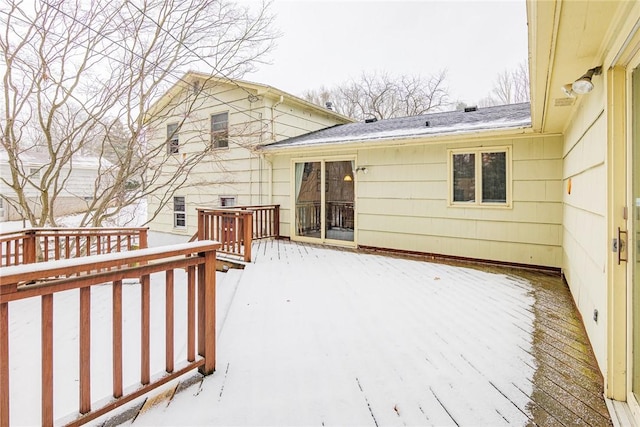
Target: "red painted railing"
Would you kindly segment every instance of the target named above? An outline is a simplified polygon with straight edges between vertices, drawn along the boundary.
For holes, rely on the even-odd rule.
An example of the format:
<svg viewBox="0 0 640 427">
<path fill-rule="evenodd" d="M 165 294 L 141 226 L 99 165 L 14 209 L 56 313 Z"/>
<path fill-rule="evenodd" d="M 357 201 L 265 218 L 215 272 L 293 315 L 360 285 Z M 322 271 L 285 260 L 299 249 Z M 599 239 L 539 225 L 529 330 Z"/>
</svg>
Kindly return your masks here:
<svg viewBox="0 0 640 427">
<path fill-rule="evenodd" d="M 237 206 L 226 208 L 206 209 L 202 208 L 198 209 L 198 232 L 191 240 L 216 240 L 222 244 L 218 252 L 242 257 L 246 263 L 251 261 L 251 245 L 252 239 L 260 239 L 272 237 L 279 237 L 279 205 L 266 205 L 262 206 Z"/>
<path fill-rule="evenodd" d="M 147 228 L 35 228 L 0 234 L 0 267 L 53 260 L 66 259 L 98 254 L 118 252 L 139 249 L 147 247 Z"/>
<path fill-rule="evenodd" d="M 246 211 L 253 212 L 253 233 L 252 235 L 253 239 L 272 238 L 280 238 L 279 227 L 280 220 L 279 215 L 280 211 L 279 210 L 280 205 L 259 205 L 255 206 L 238 206 L 234 208 Z"/>
<path fill-rule="evenodd" d="M 22 380 L 11 376 L 9 317 L 11 308 L 16 301 L 32 298 L 40 298 L 42 365 L 42 418 L 40 424 L 48 426 L 65 414 L 54 414 L 54 376 L 70 374 L 67 372 L 54 372 L 53 362 L 56 345 L 53 332 L 54 293 L 79 289 L 79 386 L 78 416 L 68 421 L 70 425 L 80 425 L 99 417 L 164 384 L 195 369 L 206 375 L 215 370 L 215 290 L 216 250 L 221 246 L 212 240 L 126 252 L 85 256 L 80 258 L 4 267 L 0 269 L 0 427 L 11 425 L 9 382 Z M 112 287 L 111 313 L 112 323 L 112 336 L 108 338 L 112 345 L 112 399 L 97 409 L 91 394 L 91 295 L 93 286 L 110 283 Z M 123 380 L 123 322 L 127 321 L 122 302 L 123 279 L 139 278 L 141 308 L 136 315 L 140 320 L 140 379 L 138 387 L 129 392 L 125 391 Z M 151 283 L 150 274 L 165 271 L 165 294 L 165 373 L 158 378 L 152 378 L 150 370 L 150 321 L 151 289 L 157 283 Z M 174 272 L 178 269 L 186 269 L 187 338 L 186 361 L 179 361 L 181 368 L 175 369 L 174 349 L 178 343 L 174 334 Z M 93 336 L 94 341 L 105 337 Z"/>
</svg>

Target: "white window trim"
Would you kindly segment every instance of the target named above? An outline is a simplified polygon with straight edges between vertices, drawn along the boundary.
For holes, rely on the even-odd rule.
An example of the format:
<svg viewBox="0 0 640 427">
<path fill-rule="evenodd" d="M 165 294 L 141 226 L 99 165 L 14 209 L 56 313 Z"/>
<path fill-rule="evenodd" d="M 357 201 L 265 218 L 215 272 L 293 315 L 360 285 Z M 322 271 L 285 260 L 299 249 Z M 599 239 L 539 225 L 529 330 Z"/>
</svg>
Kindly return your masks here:
<svg viewBox="0 0 640 427">
<path fill-rule="evenodd" d="M 485 208 L 508 209 L 512 208 L 512 163 L 511 146 L 490 146 L 488 147 L 483 147 L 452 149 L 447 150 L 448 177 L 447 181 L 448 191 L 448 207 L 473 208 Z M 486 202 L 482 202 L 482 181 L 481 154 L 486 153 L 494 153 L 498 152 L 506 152 L 506 203 Z M 456 154 L 475 154 L 475 201 L 471 202 L 454 202 L 453 156 Z"/>
<path fill-rule="evenodd" d="M 179 123 L 167 123 L 167 134 L 168 132 L 168 127 L 175 125 L 176 127 L 176 131 L 170 139 L 168 134 L 167 137 L 166 147 L 168 155 L 178 155 L 180 152 L 179 129 Z M 174 140 L 175 142 L 175 152 L 174 149 Z"/>
<path fill-rule="evenodd" d="M 187 214 L 186 210 L 187 204 L 186 196 L 178 196 L 174 196 L 172 201 L 173 203 L 172 207 L 173 227 L 175 229 L 183 230 L 187 228 Z M 178 197 L 182 197 L 184 200 L 184 211 L 179 211 L 175 210 L 175 198 L 177 198 Z M 177 215 L 179 214 L 183 214 L 184 216 L 184 225 L 177 225 Z"/>
<path fill-rule="evenodd" d="M 209 120 L 210 134 L 210 147 L 214 150 L 226 150 L 230 148 L 230 116 L 229 111 L 221 111 L 214 113 L 210 114 Z M 213 123 L 212 121 L 214 116 L 215 116 L 227 113 L 226 140 L 226 146 L 216 146 L 215 136 L 214 135 L 218 133 L 223 133 L 220 131 L 216 131 L 214 134 L 213 127 Z"/>
</svg>

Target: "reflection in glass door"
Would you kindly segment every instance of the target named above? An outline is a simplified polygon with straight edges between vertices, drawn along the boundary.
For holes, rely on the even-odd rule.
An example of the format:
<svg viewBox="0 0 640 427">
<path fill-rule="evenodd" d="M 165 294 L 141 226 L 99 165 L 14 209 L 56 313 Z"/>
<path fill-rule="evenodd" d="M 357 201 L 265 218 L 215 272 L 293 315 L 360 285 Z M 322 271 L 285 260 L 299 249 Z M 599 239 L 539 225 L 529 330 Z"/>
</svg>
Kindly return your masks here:
<svg viewBox="0 0 640 427">
<path fill-rule="evenodd" d="M 317 238 L 323 240 L 354 241 L 354 161 L 323 161 L 321 162 L 303 162 L 295 164 L 295 236 Z"/>
<path fill-rule="evenodd" d="M 295 232 L 297 236 L 317 237 L 321 238 L 321 182 L 321 175 L 322 170 L 320 162 L 295 163 L 295 198 L 296 202 L 295 223 Z"/>
<path fill-rule="evenodd" d="M 325 238 L 335 240 L 350 241 L 354 241 L 354 190 L 353 173 L 354 167 L 352 161 L 325 162 L 326 180 L 325 197 Z"/>
</svg>

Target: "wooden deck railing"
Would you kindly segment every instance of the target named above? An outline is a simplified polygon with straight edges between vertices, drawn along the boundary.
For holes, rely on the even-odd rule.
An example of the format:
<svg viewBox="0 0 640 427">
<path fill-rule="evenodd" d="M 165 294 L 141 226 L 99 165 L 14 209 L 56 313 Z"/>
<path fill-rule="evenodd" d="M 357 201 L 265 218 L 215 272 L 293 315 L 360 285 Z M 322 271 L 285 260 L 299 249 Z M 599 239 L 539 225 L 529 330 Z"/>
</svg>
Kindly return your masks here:
<svg viewBox="0 0 640 427">
<path fill-rule="evenodd" d="M 9 313 L 14 302 L 28 298 L 39 298 L 41 309 L 42 387 L 42 425 L 50 426 L 62 414 L 54 414 L 54 376 L 76 374 L 65 372 L 54 372 L 53 362 L 56 345 L 53 334 L 54 294 L 63 291 L 79 289 L 79 393 L 78 416 L 71 420 L 68 425 L 80 425 L 107 413 L 169 381 L 195 369 L 206 375 L 215 370 L 215 277 L 216 251 L 221 245 L 210 240 L 169 246 L 118 253 L 94 255 L 68 260 L 61 260 L 0 268 L 0 427 L 7 427 L 11 424 L 9 383 L 21 379 L 10 377 L 12 362 L 9 358 Z M 107 339 L 112 343 L 113 375 L 112 399 L 98 408 L 94 408 L 96 400 L 91 397 L 91 341 L 106 339 L 101 336 L 91 336 L 91 295 L 93 286 L 111 282 L 112 290 L 111 310 L 112 336 Z M 123 278 L 139 278 L 141 307 L 138 314 L 140 321 L 140 384 L 130 392 L 125 391 L 123 381 L 123 324 L 124 319 L 122 296 Z M 165 366 L 166 373 L 157 378 L 152 378 L 150 370 L 150 322 L 151 288 L 158 284 L 151 282 L 150 273 L 165 272 Z M 186 360 L 177 369 L 174 359 L 174 349 L 179 343 L 174 335 L 174 273 L 175 269 L 186 269 L 186 311 L 187 315 Z"/>
<path fill-rule="evenodd" d="M 270 237 L 279 238 L 280 236 L 280 232 L 279 228 L 280 218 L 279 216 L 280 212 L 280 205 L 258 205 L 254 206 L 238 206 L 234 208 L 253 212 L 253 239 L 272 238 Z"/>
<path fill-rule="evenodd" d="M 35 228 L 0 234 L 0 267 L 45 261 L 75 258 L 91 255 L 125 251 L 147 247 L 147 228 L 92 228 Z"/>
<path fill-rule="evenodd" d="M 198 232 L 191 240 L 216 240 L 222 244 L 218 252 L 242 257 L 246 263 L 251 261 L 251 245 L 252 239 L 259 239 L 273 237 L 279 237 L 279 205 L 263 205 L 259 206 L 237 206 L 226 208 L 207 209 L 203 208 L 198 208 Z"/>
</svg>

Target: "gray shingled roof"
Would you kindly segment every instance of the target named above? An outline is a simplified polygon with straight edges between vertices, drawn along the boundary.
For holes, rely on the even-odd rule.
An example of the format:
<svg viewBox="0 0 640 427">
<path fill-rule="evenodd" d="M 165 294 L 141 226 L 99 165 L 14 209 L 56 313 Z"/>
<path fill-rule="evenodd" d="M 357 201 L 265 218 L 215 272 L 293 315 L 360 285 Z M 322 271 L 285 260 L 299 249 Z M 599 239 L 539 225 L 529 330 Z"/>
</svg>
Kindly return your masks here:
<svg viewBox="0 0 640 427">
<path fill-rule="evenodd" d="M 307 146 L 325 144 L 344 144 L 342 143 L 414 138 L 459 133 L 475 133 L 480 131 L 525 128 L 531 126 L 530 103 L 516 104 L 479 108 L 475 111 L 466 112 L 462 111 L 453 111 L 398 118 L 386 119 L 370 123 L 360 122 L 334 126 L 307 134 L 264 145 L 263 149 Z"/>
</svg>

